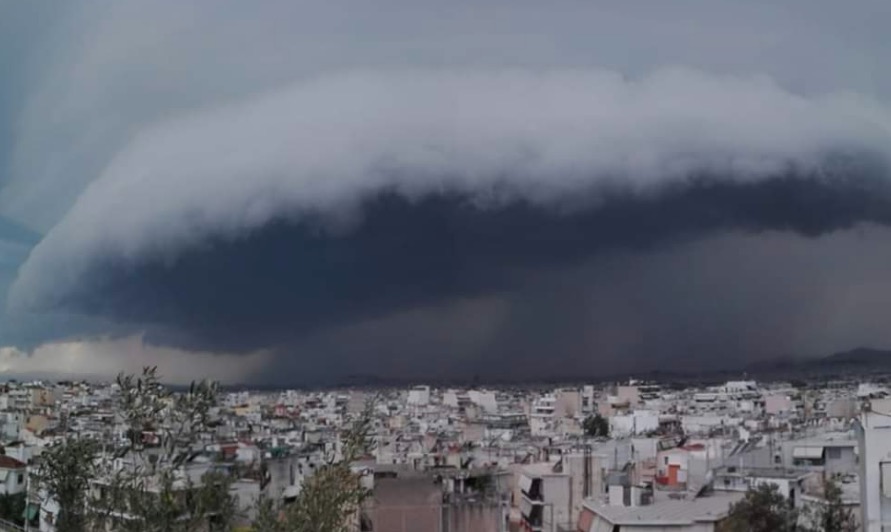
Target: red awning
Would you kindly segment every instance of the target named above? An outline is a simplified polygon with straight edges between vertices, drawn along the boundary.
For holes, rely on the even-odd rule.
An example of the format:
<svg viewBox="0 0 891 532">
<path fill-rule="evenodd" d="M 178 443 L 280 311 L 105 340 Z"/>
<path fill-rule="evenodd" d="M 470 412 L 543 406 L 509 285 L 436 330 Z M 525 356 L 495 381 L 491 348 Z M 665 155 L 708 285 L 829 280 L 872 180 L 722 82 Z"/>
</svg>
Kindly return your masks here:
<svg viewBox="0 0 891 532">
<path fill-rule="evenodd" d="M 580 514 L 577 528 L 578 532 L 590 532 L 591 526 L 595 518 L 596 514 L 590 510 L 585 507 Z"/>
</svg>

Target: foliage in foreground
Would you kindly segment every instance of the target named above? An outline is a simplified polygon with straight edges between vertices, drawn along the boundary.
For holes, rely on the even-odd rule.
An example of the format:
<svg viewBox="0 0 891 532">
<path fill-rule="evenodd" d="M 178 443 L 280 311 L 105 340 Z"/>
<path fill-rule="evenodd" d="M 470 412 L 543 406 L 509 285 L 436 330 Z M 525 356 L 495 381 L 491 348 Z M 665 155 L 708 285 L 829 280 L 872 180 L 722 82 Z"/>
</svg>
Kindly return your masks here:
<svg viewBox="0 0 891 532">
<path fill-rule="evenodd" d="M 120 375 L 116 409 L 127 427 L 127 444 L 113 450 L 116 458 L 126 457 L 134 466 L 117 468 L 99 442 L 70 435 L 44 450 L 36 479 L 41 490 L 57 501 L 60 509 L 55 521 L 58 532 L 82 532 L 105 529 L 120 531 L 195 532 L 232 530 L 240 509 L 229 491 L 234 477 L 232 470 L 210 470 L 197 482 L 181 472 L 189 454 L 200 446 L 200 435 L 208 430 L 210 409 L 217 403 L 219 386 L 211 382 L 193 383 L 188 392 L 174 395 L 162 385 L 154 367 L 144 369 L 140 376 Z M 370 402 L 366 410 L 342 436 L 343 445 L 339 457 L 330 457 L 326 464 L 307 479 L 297 500 L 284 508 L 278 507 L 273 500 L 260 497 L 253 529 L 265 532 L 342 532 L 350 530 L 368 493 L 360 484 L 360 477 L 351 470 L 351 463 L 366 454 L 372 415 Z M 150 444 L 145 442 L 144 434 L 156 435 L 160 441 Z"/>
<path fill-rule="evenodd" d="M 744 498 L 738 502 L 732 505 L 727 519 L 722 528 L 723 532 L 797 532 L 798 513 L 779 491 L 777 485 L 765 483 L 749 489 Z"/>
<path fill-rule="evenodd" d="M 89 529 L 90 520 L 87 510 L 87 497 L 91 481 L 96 478 L 99 444 L 93 440 L 69 437 L 54 444 L 41 454 L 41 465 L 37 476 L 37 480 L 42 490 L 55 499 L 61 509 L 56 517 L 56 531 L 61 532 L 79 532 Z"/>
<path fill-rule="evenodd" d="M 851 509 L 843 504 L 841 487 L 831 478 L 824 485 L 824 503 L 810 510 L 800 514 L 779 491 L 775 484 L 763 484 L 749 489 L 744 499 L 733 505 L 727 519 L 720 528 L 721 532 L 854 532 L 858 529 L 856 520 Z"/>
<path fill-rule="evenodd" d="M 257 518 L 253 525 L 256 532 L 348 532 L 355 529 L 354 524 L 359 517 L 362 504 L 371 493 L 360 484 L 360 475 L 351 469 L 351 464 L 365 455 L 369 448 L 372 403 L 368 403 L 363 413 L 342 436 L 343 446 L 339 460 L 332 459 L 305 481 L 300 494 L 294 502 L 280 510 L 268 499 L 262 499 L 259 504 Z"/>
<path fill-rule="evenodd" d="M 2 519 L 19 525 L 23 525 L 25 520 L 24 516 L 26 508 L 26 497 L 25 493 L 19 493 L 15 494 L 6 494 L 0 495 L 0 519 Z"/>
<path fill-rule="evenodd" d="M 823 497 L 825 502 L 819 506 L 808 516 L 813 527 L 813 532 L 857 532 L 858 526 L 853 511 L 844 504 L 842 497 L 843 493 L 840 485 L 833 478 L 825 481 Z"/>
</svg>

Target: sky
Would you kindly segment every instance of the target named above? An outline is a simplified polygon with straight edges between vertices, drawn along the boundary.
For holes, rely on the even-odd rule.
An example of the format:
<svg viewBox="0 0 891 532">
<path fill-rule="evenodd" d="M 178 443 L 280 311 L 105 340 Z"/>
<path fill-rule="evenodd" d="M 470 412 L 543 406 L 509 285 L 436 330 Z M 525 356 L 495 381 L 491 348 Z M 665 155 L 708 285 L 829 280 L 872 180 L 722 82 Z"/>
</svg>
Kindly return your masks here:
<svg viewBox="0 0 891 532">
<path fill-rule="evenodd" d="M 891 332 L 883 323 L 891 298 L 891 71 L 884 67 L 891 48 L 885 27 L 891 8 L 885 0 L 796 2 L 780 0 L 576 1 L 427 0 L 214 2 L 73 0 L 65 3 L 0 1 L 0 369 L 5 375 L 105 377 L 153 363 L 173 383 L 208 377 L 232 383 L 317 384 L 364 376 L 412 379 L 523 379 L 686 369 L 719 369 L 786 356 L 819 356 L 860 346 L 891 348 Z"/>
</svg>

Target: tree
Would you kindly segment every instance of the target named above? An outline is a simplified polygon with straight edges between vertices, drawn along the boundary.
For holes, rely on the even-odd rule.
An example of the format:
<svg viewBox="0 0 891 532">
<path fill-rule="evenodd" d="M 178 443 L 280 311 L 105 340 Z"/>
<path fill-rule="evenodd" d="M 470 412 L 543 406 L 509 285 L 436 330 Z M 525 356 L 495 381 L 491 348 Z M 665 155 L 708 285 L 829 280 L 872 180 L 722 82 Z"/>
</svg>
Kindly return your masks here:
<svg viewBox="0 0 891 532">
<path fill-rule="evenodd" d="M 197 481 L 185 471 L 188 458 L 200 444 L 200 436 L 207 430 L 210 410 L 217 402 L 218 384 L 211 382 L 193 383 L 186 393 L 173 394 L 161 384 L 155 367 L 146 367 L 140 376 L 120 374 L 117 379 L 116 409 L 126 426 L 127 444 L 100 453 L 100 444 L 94 440 L 70 436 L 44 451 L 38 477 L 40 487 L 58 502 L 61 509 L 57 521 L 57 532 L 78 532 L 109 528 L 122 531 L 163 531 L 180 532 L 230 530 L 237 510 L 235 500 L 230 493 L 232 475 L 210 467 Z M 151 435 L 158 443 L 146 443 L 145 434 Z M 121 467 L 118 459 L 126 459 L 130 465 Z"/>
<path fill-rule="evenodd" d="M 592 437 L 609 437 L 609 425 L 608 420 L 599 414 L 589 415 L 583 422 L 583 429 L 586 435 Z"/>
<path fill-rule="evenodd" d="M 230 530 L 237 509 L 234 498 L 230 495 L 231 475 L 211 467 L 196 480 L 186 469 L 186 459 L 193 453 L 201 435 L 208 430 L 209 412 L 218 400 L 218 384 L 210 381 L 193 382 L 185 393 L 174 394 L 161 384 L 155 367 L 146 367 L 139 377 L 122 374 L 117 377 L 119 409 L 127 427 L 127 445 L 118 453 L 132 461 L 132 467 L 116 469 L 103 479 L 106 485 L 105 495 L 93 503 L 103 520 L 111 520 L 115 530 L 128 531 L 188 532 L 202 530 Z M 146 432 L 158 440 L 156 444 L 149 444 L 144 441 Z M 118 518 L 125 513 L 127 518 Z"/>
<path fill-rule="evenodd" d="M 81 532 L 89 529 L 89 519 L 87 497 L 90 485 L 97 472 L 97 461 L 99 454 L 99 444 L 94 440 L 70 437 L 50 445 L 41 455 L 41 462 L 36 476 L 39 487 L 50 497 L 56 501 L 60 510 L 56 518 L 56 531 L 61 532 Z"/>
<path fill-rule="evenodd" d="M 824 503 L 818 506 L 811 517 L 811 522 L 819 532 L 855 532 L 858 528 L 856 520 L 851 509 L 845 506 L 842 497 L 842 489 L 834 479 L 828 479 L 824 485 Z"/>
<path fill-rule="evenodd" d="M 25 493 L 18 493 L 16 494 L 4 494 L 0 495 L 0 519 L 12 522 L 19 525 L 23 525 L 25 519 L 26 501 L 26 497 Z"/>
<path fill-rule="evenodd" d="M 731 506 L 728 517 L 721 529 L 725 532 L 796 532 L 797 526 L 798 514 L 787 499 L 780 493 L 776 485 L 764 483 L 748 490 L 744 498 Z"/>
<path fill-rule="evenodd" d="M 341 436 L 342 448 L 339 458 L 331 457 L 326 464 L 305 480 L 300 493 L 294 502 L 287 506 L 279 517 L 273 502 L 261 497 L 258 508 L 258 515 L 253 527 L 256 532 L 276 531 L 301 532 L 348 532 L 355 529 L 353 525 L 361 510 L 362 504 L 371 493 L 361 485 L 361 476 L 352 470 L 352 463 L 366 455 L 370 447 L 369 437 L 372 421 L 373 401 L 368 402 L 364 411 Z"/>
<path fill-rule="evenodd" d="M 256 516 L 252 524 L 252 530 L 259 532 L 286 532 L 286 523 L 282 513 L 273 499 L 266 496 L 261 495 L 256 504 L 257 511 Z"/>
</svg>

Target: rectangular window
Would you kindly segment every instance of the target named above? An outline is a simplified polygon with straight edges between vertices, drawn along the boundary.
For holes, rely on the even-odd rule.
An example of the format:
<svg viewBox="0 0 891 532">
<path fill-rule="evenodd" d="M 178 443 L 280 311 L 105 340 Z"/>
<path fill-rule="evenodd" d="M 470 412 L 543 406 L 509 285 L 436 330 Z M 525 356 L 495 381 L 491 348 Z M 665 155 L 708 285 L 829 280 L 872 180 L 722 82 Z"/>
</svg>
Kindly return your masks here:
<svg viewBox="0 0 891 532">
<path fill-rule="evenodd" d="M 881 492 L 883 497 L 887 498 L 891 498 L 891 462 L 882 462 L 880 465 L 880 471 L 881 473 L 880 478 Z"/>
<path fill-rule="evenodd" d="M 830 447 L 828 448 L 827 449 L 827 458 L 830 459 L 840 459 L 842 453 L 840 448 Z"/>
</svg>

